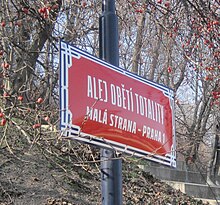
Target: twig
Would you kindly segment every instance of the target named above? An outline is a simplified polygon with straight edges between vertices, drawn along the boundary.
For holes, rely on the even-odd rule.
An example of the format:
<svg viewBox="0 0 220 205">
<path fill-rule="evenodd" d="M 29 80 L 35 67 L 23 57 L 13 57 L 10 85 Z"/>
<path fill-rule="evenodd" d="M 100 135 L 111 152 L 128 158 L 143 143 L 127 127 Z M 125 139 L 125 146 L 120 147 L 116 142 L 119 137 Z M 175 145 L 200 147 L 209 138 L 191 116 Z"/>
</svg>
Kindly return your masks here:
<svg viewBox="0 0 220 205">
<path fill-rule="evenodd" d="M 27 133 L 26 133 L 24 129 L 23 129 L 13 120 L 11 120 L 14 125 L 18 128 L 18 131 L 19 129 L 22 133 L 27 139 L 28 143 L 32 144 L 31 143 L 31 142 L 30 138 Z"/>
</svg>

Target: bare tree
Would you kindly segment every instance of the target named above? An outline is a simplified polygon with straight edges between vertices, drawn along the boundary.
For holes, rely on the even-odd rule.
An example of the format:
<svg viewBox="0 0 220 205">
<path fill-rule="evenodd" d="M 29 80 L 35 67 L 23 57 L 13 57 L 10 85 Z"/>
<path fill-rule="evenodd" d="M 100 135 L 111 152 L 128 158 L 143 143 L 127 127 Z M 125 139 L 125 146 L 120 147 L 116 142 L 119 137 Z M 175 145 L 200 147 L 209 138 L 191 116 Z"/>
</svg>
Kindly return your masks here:
<svg viewBox="0 0 220 205">
<path fill-rule="evenodd" d="M 214 111 L 219 110 L 220 91 L 219 84 L 219 1 L 183 0 L 158 1 L 152 0 L 124 1 L 120 0 L 117 3 L 117 14 L 119 18 L 120 56 L 120 66 L 144 77 L 170 87 L 175 91 L 176 99 L 176 119 L 178 143 L 178 149 L 186 158 L 194 162 L 202 163 L 199 154 L 200 146 L 206 143 L 204 139 L 210 131 L 213 121 L 211 117 Z M 0 143 L 6 142 L 7 130 L 13 125 L 25 136 L 30 143 L 38 141 L 45 132 L 42 127 L 43 122 L 55 128 L 59 119 L 58 114 L 58 45 L 59 39 L 63 39 L 94 55 L 98 56 L 98 18 L 101 12 L 101 1 L 82 1 L 78 0 L 70 1 L 55 0 L 51 1 L 38 0 L 34 2 L 30 0 L 8 0 L 1 1 L 0 32 L 0 56 L 1 68 L 0 73 L 1 95 L 0 101 L 1 113 L 1 130 L 3 134 Z M 188 142 L 182 146 L 181 141 Z"/>
</svg>

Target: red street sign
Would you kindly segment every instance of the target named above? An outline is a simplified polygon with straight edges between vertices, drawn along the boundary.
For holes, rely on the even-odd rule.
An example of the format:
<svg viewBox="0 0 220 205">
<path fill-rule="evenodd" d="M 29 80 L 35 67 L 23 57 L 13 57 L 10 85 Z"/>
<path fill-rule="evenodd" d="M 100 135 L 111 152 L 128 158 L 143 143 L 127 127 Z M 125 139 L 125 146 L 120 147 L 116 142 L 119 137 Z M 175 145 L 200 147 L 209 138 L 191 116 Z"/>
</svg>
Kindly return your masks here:
<svg viewBox="0 0 220 205">
<path fill-rule="evenodd" d="M 176 167 L 175 136 L 174 113 L 174 100 L 173 91 L 167 87 L 145 79 L 132 73 L 111 65 L 106 62 L 101 60 L 66 43 L 61 41 L 60 46 L 60 122 L 62 136 L 73 139 L 107 148 L 115 149 L 118 151 L 137 156 L 171 166 Z"/>
</svg>

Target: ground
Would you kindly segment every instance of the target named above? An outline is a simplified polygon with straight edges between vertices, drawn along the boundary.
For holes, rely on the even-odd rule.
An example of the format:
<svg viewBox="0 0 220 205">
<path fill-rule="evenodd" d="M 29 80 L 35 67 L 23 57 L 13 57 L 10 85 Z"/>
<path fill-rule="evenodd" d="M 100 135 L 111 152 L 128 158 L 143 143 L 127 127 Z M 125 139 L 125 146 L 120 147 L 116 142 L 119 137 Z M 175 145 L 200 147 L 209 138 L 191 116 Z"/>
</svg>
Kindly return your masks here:
<svg viewBox="0 0 220 205">
<path fill-rule="evenodd" d="M 97 205 L 101 204 L 100 177 L 98 150 L 92 148 L 87 145 L 75 144 L 68 145 L 64 143 L 52 143 L 43 145 L 43 143 L 32 146 L 28 146 L 23 144 L 12 148 L 2 144 L 0 151 L 0 205 Z M 150 205 L 159 204 L 163 205 L 174 204 L 203 204 L 203 203 L 185 195 L 179 191 L 173 189 L 164 183 L 154 178 L 149 174 L 138 168 L 137 164 L 142 162 L 140 160 L 125 157 L 123 160 L 123 205 Z M 94 159 L 97 163 L 93 163 Z"/>
</svg>

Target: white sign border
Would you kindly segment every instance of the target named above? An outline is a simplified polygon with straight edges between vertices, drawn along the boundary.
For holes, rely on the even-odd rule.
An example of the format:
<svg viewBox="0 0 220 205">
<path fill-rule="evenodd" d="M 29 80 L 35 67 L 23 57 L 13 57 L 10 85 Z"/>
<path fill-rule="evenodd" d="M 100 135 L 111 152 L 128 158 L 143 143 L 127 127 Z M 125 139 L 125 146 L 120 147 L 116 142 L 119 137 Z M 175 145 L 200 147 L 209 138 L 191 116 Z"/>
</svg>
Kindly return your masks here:
<svg viewBox="0 0 220 205">
<path fill-rule="evenodd" d="M 176 167 L 176 143 L 175 130 L 174 107 L 174 91 L 167 87 L 149 80 L 145 79 L 130 72 L 117 67 L 110 64 L 83 51 L 63 41 L 60 41 L 60 74 L 59 83 L 60 105 L 60 127 L 62 136 L 80 141 L 94 145 L 112 149 L 113 148 L 120 152 L 124 152 L 128 154 L 136 156 L 166 165 L 173 167 Z M 95 62 L 112 70 L 120 73 L 128 77 L 139 81 L 163 92 L 165 96 L 169 98 L 172 111 L 172 115 L 173 131 L 172 129 L 173 137 L 173 144 L 171 147 L 171 153 L 163 156 L 148 152 L 123 144 L 112 141 L 81 132 L 80 131 L 80 127 L 72 124 L 72 114 L 69 109 L 68 100 L 68 70 L 72 64 L 72 57 L 79 59 L 81 56 Z"/>
</svg>

